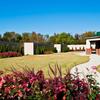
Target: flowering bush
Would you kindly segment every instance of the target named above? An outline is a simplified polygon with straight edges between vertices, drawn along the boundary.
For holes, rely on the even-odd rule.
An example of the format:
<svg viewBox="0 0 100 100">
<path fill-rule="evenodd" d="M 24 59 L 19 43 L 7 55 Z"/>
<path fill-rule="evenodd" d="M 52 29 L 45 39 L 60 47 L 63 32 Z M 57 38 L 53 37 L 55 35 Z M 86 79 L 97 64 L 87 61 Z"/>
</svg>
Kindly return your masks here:
<svg viewBox="0 0 100 100">
<path fill-rule="evenodd" d="M 19 56 L 19 53 L 15 52 L 2 52 L 1 54 L 0 52 L 0 57 L 4 58 L 5 57 L 14 57 Z"/>
<path fill-rule="evenodd" d="M 50 67 L 52 74 L 53 72 L 54 77 L 46 78 L 45 77 L 42 70 L 41 70 L 36 73 L 35 74 L 34 70 L 27 70 L 27 69 L 22 72 L 18 71 L 13 71 L 11 74 L 3 75 L 0 76 L 0 100 L 35 100 L 100 100 L 100 89 L 94 78 L 93 79 L 92 75 L 87 75 L 87 79 L 80 79 L 77 75 L 75 76 L 68 73 L 63 77 L 62 78 L 61 68 L 57 66 L 56 65 L 55 70 Z"/>
</svg>

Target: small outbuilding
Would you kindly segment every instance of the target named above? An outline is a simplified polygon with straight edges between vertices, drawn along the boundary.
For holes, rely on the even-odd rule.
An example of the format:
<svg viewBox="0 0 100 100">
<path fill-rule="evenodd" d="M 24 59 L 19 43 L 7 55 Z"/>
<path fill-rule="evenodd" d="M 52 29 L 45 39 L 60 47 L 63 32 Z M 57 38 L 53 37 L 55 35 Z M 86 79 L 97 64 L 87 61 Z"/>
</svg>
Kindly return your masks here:
<svg viewBox="0 0 100 100">
<path fill-rule="evenodd" d="M 57 52 L 60 53 L 61 51 L 61 44 L 54 44 L 54 48 L 56 48 Z"/>
<path fill-rule="evenodd" d="M 34 43 L 32 42 L 25 42 L 24 45 L 24 55 L 34 55 Z"/>
<path fill-rule="evenodd" d="M 90 54 L 95 53 L 98 55 L 100 55 L 100 36 L 93 36 L 95 37 L 91 37 L 86 40 L 86 54 Z M 94 48 L 91 47 L 95 46 L 94 47 Z"/>
</svg>

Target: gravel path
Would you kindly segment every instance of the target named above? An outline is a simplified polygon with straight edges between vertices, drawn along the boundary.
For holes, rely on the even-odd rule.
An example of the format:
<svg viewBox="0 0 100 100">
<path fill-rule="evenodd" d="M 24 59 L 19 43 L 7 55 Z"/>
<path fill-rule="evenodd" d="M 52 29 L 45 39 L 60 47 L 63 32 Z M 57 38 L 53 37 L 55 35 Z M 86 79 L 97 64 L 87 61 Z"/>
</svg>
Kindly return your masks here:
<svg viewBox="0 0 100 100">
<path fill-rule="evenodd" d="M 100 73 L 96 71 L 96 66 L 100 65 L 100 56 L 99 56 L 95 54 L 91 54 L 90 56 L 90 60 L 86 63 L 80 64 L 78 65 L 73 68 L 72 67 L 71 73 L 74 74 L 75 74 L 77 68 L 79 70 L 77 71 L 81 74 L 79 74 L 80 78 L 84 78 L 84 76 L 88 75 L 86 74 L 90 74 L 94 75 L 94 76 L 98 83 L 100 83 Z M 85 55 L 85 53 L 80 53 L 80 55 Z"/>
</svg>

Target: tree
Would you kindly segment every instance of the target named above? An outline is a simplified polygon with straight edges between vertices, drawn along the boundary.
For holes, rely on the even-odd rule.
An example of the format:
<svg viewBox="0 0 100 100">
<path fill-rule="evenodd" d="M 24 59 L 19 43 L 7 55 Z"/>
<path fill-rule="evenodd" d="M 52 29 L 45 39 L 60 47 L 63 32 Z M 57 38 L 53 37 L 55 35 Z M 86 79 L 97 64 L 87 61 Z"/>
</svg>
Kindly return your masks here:
<svg viewBox="0 0 100 100">
<path fill-rule="evenodd" d="M 38 33 L 37 36 L 37 42 L 41 43 L 45 41 L 44 36 L 40 33 Z"/>
<path fill-rule="evenodd" d="M 44 38 L 47 43 L 49 39 L 49 35 L 47 34 L 43 36 L 45 37 Z"/>
<path fill-rule="evenodd" d="M 34 32 L 32 32 L 31 37 L 31 41 L 40 43 L 45 41 L 44 36 L 42 34 Z"/>
<path fill-rule="evenodd" d="M 2 37 L 0 33 L 0 42 L 2 39 Z"/>
<path fill-rule="evenodd" d="M 85 43 L 87 38 L 95 36 L 95 32 L 94 32 L 88 31 L 90 32 L 86 32 L 81 35 L 80 36 L 80 43 L 84 43 L 83 44 Z"/>
<path fill-rule="evenodd" d="M 9 41 L 11 41 L 15 42 L 16 40 L 16 33 L 14 32 L 5 32 L 3 36 L 3 40 L 11 42 Z"/>
<path fill-rule="evenodd" d="M 77 32 L 74 36 L 75 40 L 75 44 L 80 44 L 80 36 Z"/>
<path fill-rule="evenodd" d="M 37 37 L 36 32 L 32 32 L 31 36 L 31 40 L 32 42 L 36 42 L 37 41 Z"/>
<path fill-rule="evenodd" d="M 53 43 L 58 43 L 71 44 L 75 42 L 75 41 L 74 37 L 70 34 L 65 32 L 62 32 L 62 33 L 54 35 L 50 37 L 49 41 Z"/>
<path fill-rule="evenodd" d="M 95 32 L 92 32 L 91 31 L 83 33 L 83 37 L 91 37 L 95 36 Z"/>
<path fill-rule="evenodd" d="M 20 34 L 16 33 L 16 42 L 20 42 L 22 40 L 22 36 Z"/>
<path fill-rule="evenodd" d="M 26 32 L 25 32 L 23 33 L 22 34 L 22 41 L 25 42 L 30 42 L 31 40 L 30 36 L 31 38 L 31 34 Z"/>
</svg>

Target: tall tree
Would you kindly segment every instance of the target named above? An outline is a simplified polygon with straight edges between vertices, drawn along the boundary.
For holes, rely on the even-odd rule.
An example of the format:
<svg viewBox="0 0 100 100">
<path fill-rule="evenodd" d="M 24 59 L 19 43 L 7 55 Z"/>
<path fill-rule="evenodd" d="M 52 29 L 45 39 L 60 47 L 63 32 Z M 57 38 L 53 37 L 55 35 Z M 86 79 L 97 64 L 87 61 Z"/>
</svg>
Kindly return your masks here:
<svg viewBox="0 0 100 100">
<path fill-rule="evenodd" d="M 31 33 L 24 32 L 23 34 L 22 32 L 22 40 L 23 42 L 27 42 L 31 41 L 31 37 L 30 39 L 31 35 Z"/>
<path fill-rule="evenodd" d="M 36 42 L 37 42 L 37 36 L 36 32 L 32 32 L 31 37 L 31 41 Z"/>
<path fill-rule="evenodd" d="M 22 40 L 22 36 L 20 34 L 16 33 L 16 42 L 20 42 Z"/>
<path fill-rule="evenodd" d="M 86 32 L 81 35 L 80 36 L 80 43 L 85 43 L 87 38 L 95 36 L 95 32 L 94 32 L 88 31 L 90 32 Z"/>
<path fill-rule="evenodd" d="M 38 33 L 37 36 L 37 42 L 42 43 L 45 41 L 44 36 L 40 33 Z"/>
<path fill-rule="evenodd" d="M 45 35 L 44 36 L 45 42 L 48 42 L 49 38 L 49 35 L 47 34 Z"/>
<path fill-rule="evenodd" d="M 14 32 L 5 32 L 3 36 L 3 40 L 11 42 L 9 41 L 11 41 L 15 42 L 16 40 L 16 33 Z"/>
<path fill-rule="evenodd" d="M 75 40 L 75 44 L 80 44 L 80 36 L 77 32 L 74 36 Z"/>
<path fill-rule="evenodd" d="M 2 37 L 0 33 L 0 42 L 2 39 Z"/>
<path fill-rule="evenodd" d="M 53 43 L 59 43 L 70 44 L 75 42 L 75 41 L 74 37 L 70 34 L 65 32 L 62 32 L 62 33 L 54 35 L 50 37 L 49 41 Z"/>
</svg>

